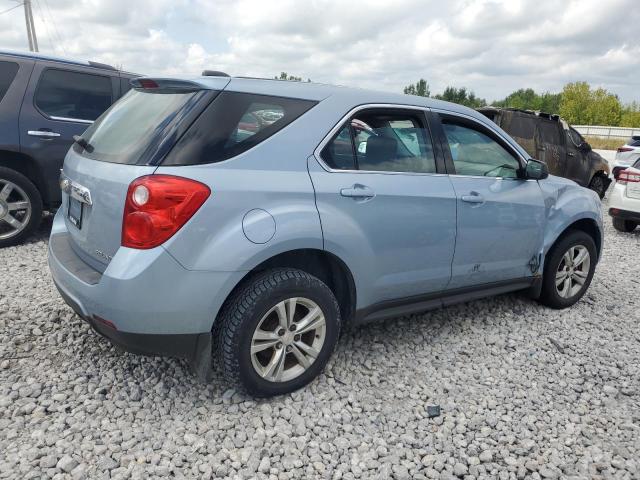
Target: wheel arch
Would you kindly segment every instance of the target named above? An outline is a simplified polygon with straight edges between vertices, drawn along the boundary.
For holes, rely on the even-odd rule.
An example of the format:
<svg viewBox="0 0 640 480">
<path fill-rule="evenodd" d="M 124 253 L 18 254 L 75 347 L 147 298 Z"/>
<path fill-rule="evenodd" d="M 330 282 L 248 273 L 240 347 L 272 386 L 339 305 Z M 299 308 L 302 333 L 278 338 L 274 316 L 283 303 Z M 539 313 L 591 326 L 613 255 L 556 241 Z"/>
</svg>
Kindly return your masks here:
<svg viewBox="0 0 640 480">
<path fill-rule="evenodd" d="M 46 183 L 42 174 L 35 161 L 30 156 L 17 152 L 4 150 L 0 150 L 0 167 L 8 168 L 20 173 L 29 179 L 35 186 L 43 199 L 46 188 Z"/>
<path fill-rule="evenodd" d="M 577 230 L 586 233 L 593 238 L 597 251 L 598 259 L 600 259 L 603 245 L 602 233 L 599 225 L 594 219 L 588 218 L 582 218 L 574 221 L 566 226 L 565 227 L 547 249 L 545 253 L 545 257 L 547 256 L 554 246 L 572 230 Z"/>
<path fill-rule="evenodd" d="M 224 303 L 229 300 L 237 290 L 259 272 L 275 268 L 295 268 L 306 272 L 318 278 L 328 286 L 336 297 L 340 308 L 343 324 L 347 324 L 354 317 L 356 304 L 356 291 L 355 282 L 351 271 L 343 260 L 328 251 L 312 248 L 302 248 L 279 253 L 261 262 L 245 274 L 237 283 L 227 296 Z M 218 316 L 224 308 L 224 304 L 219 311 Z M 214 326 L 219 323 L 217 317 Z"/>
</svg>

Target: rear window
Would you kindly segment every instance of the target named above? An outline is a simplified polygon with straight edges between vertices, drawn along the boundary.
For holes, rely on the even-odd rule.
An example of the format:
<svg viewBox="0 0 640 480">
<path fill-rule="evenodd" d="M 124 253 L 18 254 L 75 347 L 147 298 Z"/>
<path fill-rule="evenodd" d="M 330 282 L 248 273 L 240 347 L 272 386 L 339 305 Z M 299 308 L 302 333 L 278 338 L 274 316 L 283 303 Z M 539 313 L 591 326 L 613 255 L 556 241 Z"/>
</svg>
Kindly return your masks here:
<svg viewBox="0 0 640 480">
<path fill-rule="evenodd" d="M 15 77 L 18 71 L 19 67 L 18 63 L 10 62 L 0 61 L 0 102 L 7 92 Z"/>
<path fill-rule="evenodd" d="M 174 145 L 181 132 L 181 124 L 194 110 L 203 96 L 212 93 L 206 91 L 171 93 L 165 91 L 135 90 L 130 91 L 116 103 L 83 134 L 83 138 L 90 144 L 85 150 L 76 143 L 74 148 L 88 158 L 122 164 L 151 164 L 167 145 Z"/>
<path fill-rule="evenodd" d="M 540 136 L 542 142 L 547 144 L 560 145 L 561 141 L 559 126 L 556 122 L 539 119 L 539 124 Z"/>
<path fill-rule="evenodd" d="M 217 162 L 232 158 L 246 151 L 267 139 L 285 127 L 314 106 L 318 102 L 297 99 L 223 91 L 209 106 L 175 146 L 164 161 L 162 165 L 186 165 Z"/>
<path fill-rule="evenodd" d="M 635 147 L 640 146 L 640 137 L 631 137 L 631 138 L 628 143 L 629 146 L 633 146 Z M 0 97 L 1 95 L 1 89 L 0 91 Z"/>
<path fill-rule="evenodd" d="M 93 121 L 105 111 L 112 103 L 112 86 L 110 77 L 62 70 L 48 69 L 41 76 L 35 96 L 35 104 L 43 113 L 54 119 L 63 119 Z"/>
</svg>

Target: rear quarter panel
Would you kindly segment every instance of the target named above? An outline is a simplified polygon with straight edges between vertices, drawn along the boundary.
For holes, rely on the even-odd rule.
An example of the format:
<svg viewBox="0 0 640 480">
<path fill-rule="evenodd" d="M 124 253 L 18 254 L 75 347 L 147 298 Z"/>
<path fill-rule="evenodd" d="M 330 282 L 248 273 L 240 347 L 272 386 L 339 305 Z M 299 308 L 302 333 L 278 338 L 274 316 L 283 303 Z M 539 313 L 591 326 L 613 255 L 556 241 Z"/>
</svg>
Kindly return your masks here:
<svg viewBox="0 0 640 480">
<path fill-rule="evenodd" d="M 20 152 L 19 127 L 19 117 L 25 93 L 35 62 L 32 60 L 11 57 L 0 56 L 0 61 L 7 62 L 17 63 L 19 67 L 17 74 L 7 92 L 0 102 L 0 149 L 16 152 Z"/>
</svg>

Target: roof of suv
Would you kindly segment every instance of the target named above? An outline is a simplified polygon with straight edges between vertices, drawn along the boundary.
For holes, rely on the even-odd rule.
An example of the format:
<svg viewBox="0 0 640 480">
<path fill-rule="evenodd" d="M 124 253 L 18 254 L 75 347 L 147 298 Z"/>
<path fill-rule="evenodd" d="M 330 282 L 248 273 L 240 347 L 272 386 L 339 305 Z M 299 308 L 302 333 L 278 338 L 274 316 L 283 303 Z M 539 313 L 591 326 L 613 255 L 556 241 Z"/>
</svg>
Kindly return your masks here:
<svg viewBox="0 0 640 480">
<path fill-rule="evenodd" d="M 522 113 L 527 115 L 536 116 L 556 121 L 560 119 L 560 116 L 556 114 L 552 114 L 540 111 L 522 109 L 507 107 L 497 107 L 490 106 L 486 107 L 482 107 L 477 109 L 480 113 L 488 113 L 505 111 Z"/>
<path fill-rule="evenodd" d="M 119 70 L 110 65 L 98 62 L 90 61 L 83 61 L 48 55 L 42 54 L 38 52 L 20 52 L 0 50 L 0 56 L 6 56 L 18 58 L 37 60 L 41 60 L 66 64 L 69 65 L 75 65 L 113 71 L 117 71 Z M 130 72 L 118 71 L 121 73 L 129 75 L 138 75 Z"/>
</svg>

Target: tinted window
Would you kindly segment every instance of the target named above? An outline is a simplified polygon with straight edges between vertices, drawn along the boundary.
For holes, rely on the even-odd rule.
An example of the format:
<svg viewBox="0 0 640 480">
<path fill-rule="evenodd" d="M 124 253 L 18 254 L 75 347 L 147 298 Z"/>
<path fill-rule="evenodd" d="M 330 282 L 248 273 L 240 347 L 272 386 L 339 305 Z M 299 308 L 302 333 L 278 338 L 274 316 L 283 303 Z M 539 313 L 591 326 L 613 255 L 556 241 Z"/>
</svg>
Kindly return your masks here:
<svg viewBox="0 0 640 480">
<path fill-rule="evenodd" d="M 511 119 L 508 126 L 504 129 L 512 136 L 521 139 L 533 141 L 535 137 L 535 133 L 536 121 L 534 117 L 527 115 L 514 114 Z"/>
<path fill-rule="evenodd" d="M 217 162 L 237 156 L 270 137 L 298 118 L 317 103 L 312 101 L 235 92 L 222 92 L 209 106 L 176 145 L 162 164 L 167 165 L 180 165 Z"/>
<path fill-rule="evenodd" d="M 631 137 L 631 138 L 628 143 L 629 146 L 640 146 L 640 137 Z"/>
<path fill-rule="evenodd" d="M 175 142 L 177 125 L 204 94 L 204 92 L 174 93 L 152 93 L 148 90 L 131 90 L 108 110 L 101 118 L 88 128 L 82 136 L 90 144 L 90 148 L 83 151 L 83 155 L 94 159 L 126 164 L 147 164 L 164 140 Z M 76 143 L 74 148 L 82 150 Z"/>
<path fill-rule="evenodd" d="M 36 106 L 48 116 L 92 121 L 99 117 L 110 105 L 112 101 L 112 90 L 110 77 L 68 71 L 49 69 L 44 72 L 39 82 L 35 98 Z"/>
<path fill-rule="evenodd" d="M 120 95 L 123 96 L 132 88 L 130 81 L 132 79 L 126 78 L 121 78 L 120 81 L 120 88 L 121 90 Z"/>
<path fill-rule="evenodd" d="M 430 137 L 419 114 L 393 113 L 382 111 L 366 111 L 357 113 L 350 121 L 323 150 L 322 157 L 332 168 L 345 169 L 353 169 L 353 151 L 356 155 L 356 168 L 369 171 L 409 172 L 416 173 L 436 173 L 435 160 Z"/>
<path fill-rule="evenodd" d="M 443 125 L 456 171 L 459 175 L 516 178 L 520 164 L 507 150 L 494 140 L 482 132 L 465 125 L 459 124 L 445 120 Z"/>
<path fill-rule="evenodd" d="M 325 147 L 322 152 L 321 157 L 331 168 L 343 170 L 352 170 L 356 168 L 350 125 L 346 124 Z"/>
<path fill-rule="evenodd" d="M 640 169 L 640 158 L 633 166 L 633 168 Z"/>
<path fill-rule="evenodd" d="M 0 61 L 0 101 L 2 100 L 8 90 L 16 75 L 19 68 L 18 64 L 13 62 L 8 62 Z"/>
<path fill-rule="evenodd" d="M 545 143 L 557 145 L 560 145 L 560 131 L 556 122 L 540 119 L 538 125 L 542 142 Z"/>
</svg>

